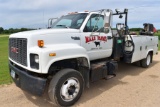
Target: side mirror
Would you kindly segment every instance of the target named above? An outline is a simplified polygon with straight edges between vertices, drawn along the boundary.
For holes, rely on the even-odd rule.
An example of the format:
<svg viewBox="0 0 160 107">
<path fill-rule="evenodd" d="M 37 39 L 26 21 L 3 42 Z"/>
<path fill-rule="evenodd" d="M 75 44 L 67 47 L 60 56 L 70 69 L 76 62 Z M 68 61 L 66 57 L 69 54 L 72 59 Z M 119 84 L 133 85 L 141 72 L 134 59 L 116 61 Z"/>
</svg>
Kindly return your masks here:
<svg viewBox="0 0 160 107">
<path fill-rule="evenodd" d="M 108 27 L 105 27 L 104 29 L 104 33 L 106 33 L 106 34 L 110 32 L 108 31 L 110 31 Z"/>
<path fill-rule="evenodd" d="M 98 21 L 99 19 L 99 17 L 97 17 L 96 16 L 95 21 Z"/>
<path fill-rule="evenodd" d="M 51 18 L 49 19 L 48 20 L 48 28 L 52 28 L 51 27 L 53 24 L 58 18 Z"/>
<path fill-rule="evenodd" d="M 110 26 L 109 23 L 105 23 L 104 26 L 104 33 L 107 33 L 105 34 L 109 33 L 110 29 L 109 30 Z"/>
</svg>

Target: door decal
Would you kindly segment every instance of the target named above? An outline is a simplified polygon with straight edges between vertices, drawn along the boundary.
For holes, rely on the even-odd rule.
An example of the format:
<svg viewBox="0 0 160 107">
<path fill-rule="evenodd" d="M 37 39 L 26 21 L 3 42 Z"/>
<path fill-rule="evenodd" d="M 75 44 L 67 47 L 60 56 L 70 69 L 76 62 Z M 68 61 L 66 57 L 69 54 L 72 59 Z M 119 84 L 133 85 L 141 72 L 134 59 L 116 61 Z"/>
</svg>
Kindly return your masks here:
<svg viewBox="0 0 160 107">
<path fill-rule="evenodd" d="M 101 42 L 105 42 L 103 43 L 107 42 L 107 36 L 101 36 L 96 35 L 92 36 L 85 36 L 85 42 L 89 44 L 92 43 L 94 43 L 96 48 L 91 48 L 91 50 L 100 49 L 101 49 L 103 48 L 99 46 L 101 46 Z M 98 47 L 99 47 L 99 48 L 98 49 Z"/>
</svg>

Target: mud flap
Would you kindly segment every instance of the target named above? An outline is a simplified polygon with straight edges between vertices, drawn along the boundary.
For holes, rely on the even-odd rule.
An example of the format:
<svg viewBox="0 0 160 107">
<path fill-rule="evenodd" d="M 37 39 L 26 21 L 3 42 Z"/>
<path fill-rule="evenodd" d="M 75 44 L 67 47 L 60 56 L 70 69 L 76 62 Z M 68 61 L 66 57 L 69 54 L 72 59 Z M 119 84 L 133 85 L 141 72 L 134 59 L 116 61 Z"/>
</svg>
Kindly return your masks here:
<svg viewBox="0 0 160 107">
<path fill-rule="evenodd" d="M 116 61 L 109 61 L 106 63 L 107 69 L 107 76 L 104 78 L 107 79 L 107 80 L 112 78 L 116 76 L 116 73 L 118 69 L 118 65 Z"/>
</svg>

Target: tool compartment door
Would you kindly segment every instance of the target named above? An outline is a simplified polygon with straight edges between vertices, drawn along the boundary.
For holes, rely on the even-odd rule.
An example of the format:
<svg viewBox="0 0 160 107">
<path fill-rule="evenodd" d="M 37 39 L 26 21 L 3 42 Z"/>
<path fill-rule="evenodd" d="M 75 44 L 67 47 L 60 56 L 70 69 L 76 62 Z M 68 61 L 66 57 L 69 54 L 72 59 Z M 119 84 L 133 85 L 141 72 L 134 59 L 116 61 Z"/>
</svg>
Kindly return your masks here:
<svg viewBox="0 0 160 107">
<path fill-rule="evenodd" d="M 132 59 L 131 63 L 135 62 L 141 59 L 141 53 L 142 45 L 141 40 L 141 36 L 132 36 L 132 37 L 134 44 L 135 48 L 134 46 L 134 53 L 133 51 Z"/>
<path fill-rule="evenodd" d="M 132 63 L 143 59 L 147 57 L 148 52 L 151 51 L 155 50 L 155 47 L 157 46 L 156 42 L 157 43 L 155 40 L 155 37 L 151 36 L 144 36 L 138 35 L 140 36 L 134 36 L 132 37 L 135 47 L 134 54 L 133 52 L 132 59 Z"/>
</svg>

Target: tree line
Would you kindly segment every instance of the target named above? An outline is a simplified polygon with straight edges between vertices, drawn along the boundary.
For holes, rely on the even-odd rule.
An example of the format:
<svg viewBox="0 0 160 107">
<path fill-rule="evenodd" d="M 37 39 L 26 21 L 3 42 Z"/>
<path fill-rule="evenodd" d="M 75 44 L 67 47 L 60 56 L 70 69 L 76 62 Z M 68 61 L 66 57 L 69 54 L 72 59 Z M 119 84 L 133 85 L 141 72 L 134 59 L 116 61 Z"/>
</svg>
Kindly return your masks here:
<svg viewBox="0 0 160 107">
<path fill-rule="evenodd" d="M 133 31 L 139 31 L 143 29 L 144 28 L 131 28 L 128 30 Z"/>
<path fill-rule="evenodd" d="M 36 29 L 23 28 L 13 28 L 5 29 L 2 27 L 0 27 L 0 34 L 8 34 L 20 32 L 25 31 L 34 30 Z"/>
<path fill-rule="evenodd" d="M 2 27 L 0 27 L 0 34 L 8 34 L 20 32 L 25 31 L 34 30 L 36 29 L 24 28 L 13 28 L 5 29 Z M 143 29 L 144 28 L 131 28 L 128 30 L 133 31 L 139 31 Z M 116 30 L 116 28 L 112 28 L 115 30 Z"/>
</svg>

